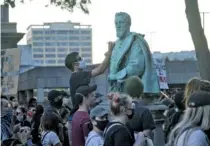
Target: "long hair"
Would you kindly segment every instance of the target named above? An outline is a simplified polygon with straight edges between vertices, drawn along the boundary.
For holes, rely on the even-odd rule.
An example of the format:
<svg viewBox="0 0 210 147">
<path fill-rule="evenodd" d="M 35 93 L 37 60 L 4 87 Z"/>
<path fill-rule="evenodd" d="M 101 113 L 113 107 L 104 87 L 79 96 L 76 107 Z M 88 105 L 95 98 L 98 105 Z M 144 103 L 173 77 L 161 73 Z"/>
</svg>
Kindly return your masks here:
<svg viewBox="0 0 210 147">
<path fill-rule="evenodd" d="M 187 101 L 188 103 L 189 96 L 196 92 L 200 91 L 200 87 L 201 81 L 200 83 L 201 80 L 197 78 L 192 78 L 186 85 L 184 95 L 184 102 L 187 107 Z"/>
<path fill-rule="evenodd" d="M 174 145 L 174 141 L 178 139 L 179 136 L 178 135 L 183 133 L 186 129 L 189 129 L 195 127 L 199 127 L 203 130 L 207 130 L 210 129 L 210 105 L 209 105 L 201 107 L 193 108 L 188 107 L 185 112 L 183 119 L 172 131 L 169 136 L 169 140 L 168 145 L 172 146 Z"/>
</svg>

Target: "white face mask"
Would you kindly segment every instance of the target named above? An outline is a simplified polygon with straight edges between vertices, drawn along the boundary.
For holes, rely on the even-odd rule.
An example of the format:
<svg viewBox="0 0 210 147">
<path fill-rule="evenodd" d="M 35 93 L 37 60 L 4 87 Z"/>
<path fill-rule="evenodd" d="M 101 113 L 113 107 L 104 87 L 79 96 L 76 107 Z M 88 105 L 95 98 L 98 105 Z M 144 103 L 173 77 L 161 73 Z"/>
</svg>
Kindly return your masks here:
<svg viewBox="0 0 210 147">
<path fill-rule="evenodd" d="M 79 61 L 79 67 L 77 68 L 81 69 L 85 69 L 86 67 L 86 62 L 85 64 L 84 60 L 80 60 L 82 61 Z"/>
<path fill-rule="evenodd" d="M 25 116 L 22 115 L 18 115 L 17 118 L 17 120 L 21 122 L 22 120 L 23 122 L 23 117 Z"/>
</svg>

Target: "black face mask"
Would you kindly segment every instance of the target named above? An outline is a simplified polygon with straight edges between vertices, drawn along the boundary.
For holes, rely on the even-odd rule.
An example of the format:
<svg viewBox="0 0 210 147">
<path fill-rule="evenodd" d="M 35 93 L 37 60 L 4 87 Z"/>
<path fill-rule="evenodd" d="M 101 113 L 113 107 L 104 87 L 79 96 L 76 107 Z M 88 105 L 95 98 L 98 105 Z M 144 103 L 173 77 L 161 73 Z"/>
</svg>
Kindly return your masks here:
<svg viewBox="0 0 210 147">
<path fill-rule="evenodd" d="M 63 101 L 61 98 L 59 101 L 53 102 L 55 101 L 51 102 L 51 105 L 59 109 L 60 108 L 62 107 Z"/>
<path fill-rule="evenodd" d="M 95 121 L 97 122 L 96 126 L 99 130 L 104 131 L 106 127 L 106 125 L 107 125 L 109 121 L 107 120 L 102 121 L 96 120 Z"/>
<path fill-rule="evenodd" d="M 134 109 L 132 109 L 132 112 L 129 116 L 127 113 L 127 116 L 129 120 L 133 118 L 134 114 Z"/>
</svg>

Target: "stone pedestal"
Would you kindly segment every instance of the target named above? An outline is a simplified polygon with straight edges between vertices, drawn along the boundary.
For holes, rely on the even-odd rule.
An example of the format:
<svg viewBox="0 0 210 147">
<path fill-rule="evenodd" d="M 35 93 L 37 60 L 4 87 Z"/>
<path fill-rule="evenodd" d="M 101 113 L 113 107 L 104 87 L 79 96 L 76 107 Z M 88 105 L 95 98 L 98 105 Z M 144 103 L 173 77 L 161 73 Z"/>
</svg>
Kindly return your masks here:
<svg viewBox="0 0 210 147">
<path fill-rule="evenodd" d="M 44 89 L 42 88 L 38 88 L 37 91 L 37 102 L 39 103 L 43 103 L 44 101 Z"/>
<path fill-rule="evenodd" d="M 32 98 L 33 98 L 34 95 L 33 90 L 28 90 L 26 91 L 27 101 L 28 101 Z"/>
<path fill-rule="evenodd" d="M 19 91 L 18 94 L 18 100 L 20 104 L 27 104 L 27 98 L 25 92 L 26 91 Z"/>
<path fill-rule="evenodd" d="M 149 108 L 153 116 L 154 122 L 155 120 L 156 129 L 154 131 L 154 140 L 153 142 L 155 146 L 164 146 L 165 144 L 164 134 L 163 127 L 162 127 L 165 120 L 164 117 L 163 112 L 164 114 L 164 112 L 167 108 L 166 106 L 160 103 L 153 103 L 149 105 L 147 105 L 148 110 Z"/>
</svg>

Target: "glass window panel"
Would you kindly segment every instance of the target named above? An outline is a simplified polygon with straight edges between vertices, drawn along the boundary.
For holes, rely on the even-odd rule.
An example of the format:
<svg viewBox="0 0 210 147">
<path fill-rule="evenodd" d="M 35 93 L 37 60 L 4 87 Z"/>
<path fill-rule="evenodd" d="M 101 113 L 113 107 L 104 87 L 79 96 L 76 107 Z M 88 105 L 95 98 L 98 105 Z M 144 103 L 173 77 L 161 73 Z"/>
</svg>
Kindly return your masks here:
<svg viewBox="0 0 210 147">
<path fill-rule="evenodd" d="M 82 48 L 82 52 L 91 52 L 91 48 Z"/>
<path fill-rule="evenodd" d="M 45 60 L 45 63 L 50 64 L 55 64 L 57 62 L 54 60 Z"/>
<path fill-rule="evenodd" d="M 43 52 L 43 49 L 41 48 L 35 48 L 34 47 L 33 52 Z"/>
<path fill-rule="evenodd" d="M 89 30 L 81 30 L 81 34 L 84 34 L 82 35 L 86 34 L 85 35 L 90 34 L 91 34 L 91 31 Z"/>
<path fill-rule="evenodd" d="M 34 39 L 32 40 L 43 40 L 44 38 L 40 36 L 39 37 L 37 36 L 32 38 Z"/>
<path fill-rule="evenodd" d="M 56 46 L 56 42 L 45 42 L 45 46 Z"/>
<path fill-rule="evenodd" d="M 57 42 L 57 46 L 68 46 L 68 42 Z"/>
<path fill-rule="evenodd" d="M 68 31 L 64 30 L 59 30 L 58 29 L 57 34 L 61 35 L 65 34 L 64 35 L 68 34 Z"/>
<path fill-rule="evenodd" d="M 81 56 L 84 57 L 91 57 L 91 54 L 89 53 L 82 53 Z"/>
<path fill-rule="evenodd" d="M 68 52 L 79 52 L 79 48 L 72 48 L 68 50 L 70 51 Z"/>
<path fill-rule="evenodd" d="M 33 46 L 44 46 L 44 43 L 42 42 L 33 42 Z"/>
<path fill-rule="evenodd" d="M 85 62 L 90 64 L 91 62 L 92 64 L 92 60 L 90 59 L 84 59 Z"/>
<path fill-rule="evenodd" d="M 73 34 L 79 34 L 79 30 L 73 30 Z"/>
<path fill-rule="evenodd" d="M 69 45 L 72 46 L 80 46 L 80 43 L 78 42 L 70 42 Z"/>
<path fill-rule="evenodd" d="M 92 44 L 89 42 L 81 42 L 80 44 L 83 46 L 90 46 Z"/>
<path fill-rule="evenodd" d="M 34 60 L 35 64 L 43 64 L 44 63 L 43 60 Z"/>
<path fill-rule="evenodd" d="M 56 36 L 57 40 L 68 40 L 68 36 Z"/>
<path fill-rule="evenodd" d="M 46 47 L 45 52 L 56 52 L 56 49 L 54 48 L 47 48 Z"/>
<path fill-rule="evenodd" d="M 58 48 L 57 51 L 60 52 L 68 52 L 68 49 L 66 48 Z"/>
<path fill-rule="evenodd" d="M 83 40 L 91 40 L 91 37 L 89 36 L 80 36 L 80 39 Z"/>
<path fill-rule="evenodd" d="M 39 35 L 43 34 L 43 31 L 37 30 L 33 30 L 33 35 Z"/>
<path fill-rule="evenodd" d="M 70 35 L 69 40 L 79 40 L 79 36 L 71 36 Z"/>
<path fill-rule="evenodd" d="M 48 58 L 55 58 L 57 56 L 54 54 L 45 54 L 45 57 Z"/>
<path fill-rule="evenodd" d="M 45 40 L 56 40 L 55 36 L 45 36 Z"/>
<path fill-rule="evenodd" d="M 60 64 L 64 64 L 64 60 L 58 60 L 59 65 Z"/>
<path fill-rule="evenodd" d="M 43 58 L 44 57 L 43 54 L 33 54 L 33 58 Z"/>
<path fill-rule="evenodd" d="M 57 54 L 57 57 L 61 58 L 65 58 L 66 56 L 66 54 Z"/>
</svg>

